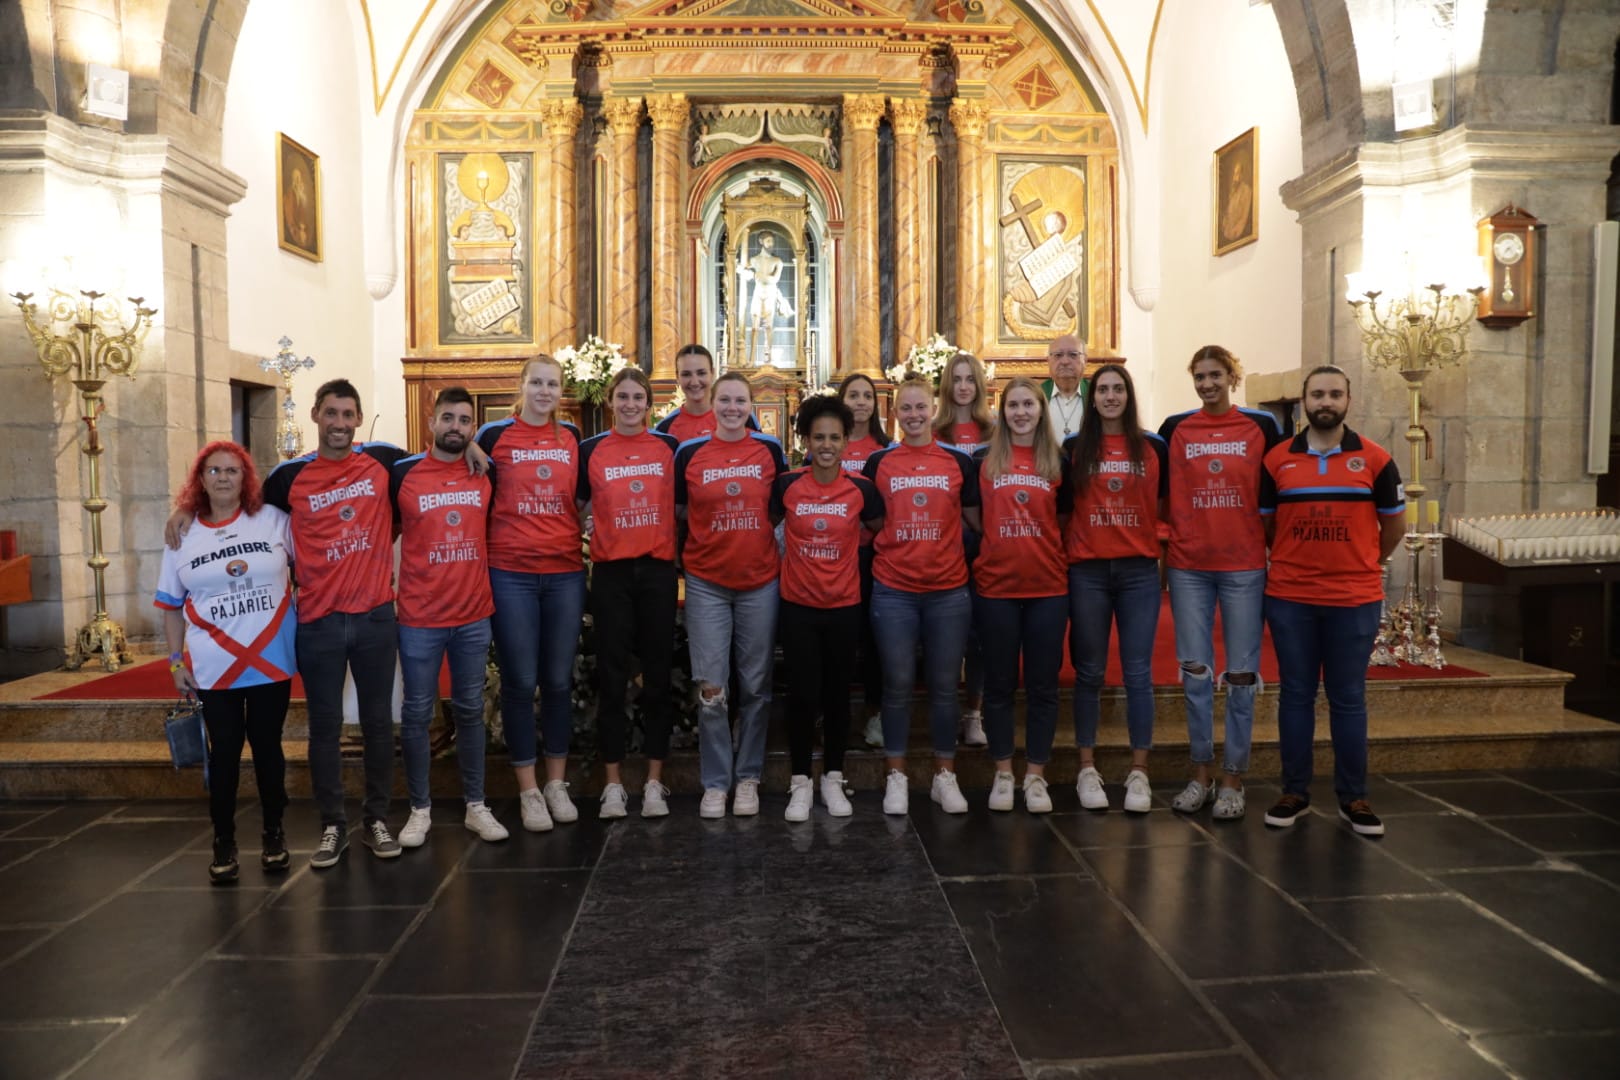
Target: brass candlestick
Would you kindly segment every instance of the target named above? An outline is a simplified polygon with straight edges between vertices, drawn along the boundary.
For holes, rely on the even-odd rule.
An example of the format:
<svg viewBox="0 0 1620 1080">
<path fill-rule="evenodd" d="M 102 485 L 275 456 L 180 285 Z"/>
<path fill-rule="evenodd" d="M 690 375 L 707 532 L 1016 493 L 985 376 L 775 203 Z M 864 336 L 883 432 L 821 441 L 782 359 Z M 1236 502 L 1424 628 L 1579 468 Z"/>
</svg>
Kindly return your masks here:
<svg viewBox="0 0 1620 1080">
<path fill-rule="evenodd" d="M 104 554 L 100 516 L 108 504 L 101 491 L 99 460 L 105 450 L 97 422 L 105 408 L 101 394 L 109 373 L 133 377 L 138 364 L 139 350 L 155 313 L 140 296 L 128 299 L 134 310 L 126 325 L 124 306 L 94 290 L 81 290 L 76 298 L 52 286 L 43 325 L 31 293 L 13 293 L 47 379 L 67 374 L 80 395 L 80 417 L 86 428 L 86 440 L 79 446 L 87 460 L 88 489 L 81 503 L 89 516 L 91 551 L 87 563 L 93 572 L 95 611 L 91 621 L 80 628 L 66 659 L 66 667 L 73 671 L 98 654 L 106 671 L 114 672 L 130 661 L 124 629 L 107 613 L 105 571 L 110 562 Z"/>
<path fill-rule="evenodd" d="M 280 349 L 276 357 L 261 359 L 259 366 L 263 371 L 278 373 L 282 379 L 283 395 L 282 409 L 283 417 L 277 436 L 278 451 L 284 460 L 291 460 L 302 452 L 302 434 L 296 418 L 296 407 L 292 397 L 292 377 L 297 371 L 312 369 L 316 363 L 310 356 L 299 360 L 293 350 L 291 339 L 284 335 L 278 342 Z"/>
</svg>

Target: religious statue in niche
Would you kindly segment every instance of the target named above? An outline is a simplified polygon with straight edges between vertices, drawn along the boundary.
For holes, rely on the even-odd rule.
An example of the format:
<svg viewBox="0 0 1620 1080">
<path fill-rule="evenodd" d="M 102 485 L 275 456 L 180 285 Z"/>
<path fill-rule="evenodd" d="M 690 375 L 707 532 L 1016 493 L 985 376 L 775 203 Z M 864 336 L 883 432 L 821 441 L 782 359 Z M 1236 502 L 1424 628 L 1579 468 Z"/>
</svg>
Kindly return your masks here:
<svg viewBox="0 0 1620 1080">
<path fill-rule="evenodd" d="M 777 233 L 773 226 L 758 226 L 750 236 L 746 234 L 738 248 L 738 263 L 739 333 L 744 366 L 764 366 L 793 367 L 795 362 L 793 345 L 796 313 L 789 299 L 796 285 L 791 248 Z"/>
<path fill-rule="evenodd" d="M 527 154 L 470 153 L 440 155 L 441 199 L 441 269 L 440 336 L 443 343 L 527 341 L 532 337 L 525 297 L 527 224 L 529 220 Z"/>
<path fill-rule="evenodd" d="M 1080 157 L 1027 159 L 998 158 L 998 211 L 1001 312 L 999 338 L 1002 342 L 1045 341 L 1065 332 L 1086 338 L 1085 246 L 1086 242 L 1086 161 Z"/>
<path fill-rule="evenodd" d="M 737 150 L 760 143 L 773 143 L 794 149 L 830 169 L 839 169 L 838 138 L 839 109 L 830 105 L 809 105 L 730 104 L 696 109 L 692 118 L 693 137 L 691 163 L 694 167 L 701 166 Z"/>
</svg>

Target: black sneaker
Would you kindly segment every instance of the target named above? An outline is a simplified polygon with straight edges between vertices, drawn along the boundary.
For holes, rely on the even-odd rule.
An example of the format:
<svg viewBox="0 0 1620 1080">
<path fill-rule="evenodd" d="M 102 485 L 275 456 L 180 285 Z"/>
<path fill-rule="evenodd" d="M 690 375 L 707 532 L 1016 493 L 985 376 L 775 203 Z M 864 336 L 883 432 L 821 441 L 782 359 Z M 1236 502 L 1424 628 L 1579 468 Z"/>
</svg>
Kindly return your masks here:
<svg viewBox="0 0 1620 1080">
<path fill-rule="evenodd" d="M 1339 817 L 1350 825 L 1355 833 L 1367 836 L 1382 836 L 1385 832 L 1385 828 L 1381 820 L 1371 809 L 1367 799 L 1359 799 L 1339 804 Z"/>
<path fill-rule="evenodd" d="M 1309 808 L 1309 797 L 1285 792 L 1278 800 L 1264 815 L 1264 822 L 1267 826 L 1278 827 L 1288 827 L 1293 825 L 1296 819 Z"/>
<path fill-rule="evenodd" d="M 226 840 L 216 837 L 213 846 L 213 856 L 209 868 L 210 883 L 217 885 L 235 882 L 239 876 L 239 868 L 236 843 L 232 840 Z"/>
<path fill-rule="evenodd" d="M 399 857 L 403 850 L 398 842 L 392 835 L 385 822 L 380 819 L 373 819 L 365 823 L 361 833 L 362 842 L 371 849 L 377 858 L 388 859 Z"/>
<path fill-rule="evenodd" d="M 325 825 L 316 850 L 311 857 L 310 864 L 314 869 L 326 869 L 335 865 L 348 845 L 347 831 L 342 825 Z"/>
<path fill-rule="evenodd" d="M 285 872 L 290 866 L 290 855 L 287 849 L 283 829 L 279 826 L 263 830 L 262 836 L 261 867 L 265 872 Z"/>
</svg>

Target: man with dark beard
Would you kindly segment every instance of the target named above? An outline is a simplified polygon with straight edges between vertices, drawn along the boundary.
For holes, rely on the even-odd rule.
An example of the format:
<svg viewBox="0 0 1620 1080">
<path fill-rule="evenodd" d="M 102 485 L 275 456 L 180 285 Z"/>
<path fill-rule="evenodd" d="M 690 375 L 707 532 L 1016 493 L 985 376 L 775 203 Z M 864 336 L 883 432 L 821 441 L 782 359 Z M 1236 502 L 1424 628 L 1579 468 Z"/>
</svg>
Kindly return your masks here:
<svg viewBox="0 0 1620 1080">
<path fill-rule="evenodd" d="M 403 684 L 401 743 L 411 810 L 398 842 L 408 849 L 425 843 L 431 826 L 429 726 L 439 697 L 439 672 L 448 655 L 457 750 L 465 803 L 464 826 L 488 842 L 506 839 L 509 831 L 496 820 L 484 801 L 485 737 L 482 696 L 494 605 L 488 574 L 486 532 L 492 485 L 488 476 L 469 476 L 463 457 L 475 430 L 474 401 L 465 389 L 453 386 L 437 394 L 430 429 L 434 441 L 428 452 L 398 461 L 391 470 L 391 493 L 399 516 L 401 543 L 398 590 L 399 654 Z"/>
<path fill-rule="evenodd" d="M 1383 593 L 1380 563 L 1401 543 L 1404 495 L 1398 470 L 1387 451 L 1344 425 L 1350 401 L 1350 379 L 1340 368 L 1325 364 L 1310 371 L 1303 384 L 1302 403 L 1309 426 L 1291 441 L 1276 446 L 1265 456 L 1258 501 L 1271 553 L 1264 608 L 1280 666 L 1278 722 L 1282 771 L 1282 796 L 1263 818 L 1269 827 L 1290 827 L 1309 807 L 1317 689 L 1325 683 L 1335 760 L 1334 783 L 1341 818 L 1359 835 L 1383 835 L 1384 827 L 1366 799 L 1367 742 L 1366 669 L 1377 630 Z"/>
</svg>

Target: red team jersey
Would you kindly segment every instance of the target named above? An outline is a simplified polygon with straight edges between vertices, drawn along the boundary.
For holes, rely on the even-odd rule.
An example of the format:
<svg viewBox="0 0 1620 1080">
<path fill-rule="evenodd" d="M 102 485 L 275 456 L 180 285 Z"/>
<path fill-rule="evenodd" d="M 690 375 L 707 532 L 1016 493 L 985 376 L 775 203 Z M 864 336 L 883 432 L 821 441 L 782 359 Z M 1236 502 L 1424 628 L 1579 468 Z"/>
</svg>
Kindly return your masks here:
<svg viewBox="0 0 1620 1080">
<path fill-rule="evenodd" d="M 896 443 L 869 457 L 863 473 L 874 483 L 884 503 L 884 525 L 875 540 L 874 578 L 892 589 L 919 593 L 953 589 L 966 585 L 968 574 L 963 545 L 962 509 L 979 506 L 977 471 L 969 455 L 943 444 L 932 442 L 922 448 Z"/>
<path fill-rule="evenodd" d="M 470 475 L 462 458 L 443 463 L 426 454 L 397 461 L 391 471 L 391 489 L 400 520 L 401 552 L 399 576 L 398 621 L 403 625 L 421 628 L 458 627 L 489 617 L 494 609 L 488 573 L 486 543 L 487 521 L 492 500 L 490 478 Z"/>
<path fill-rule="evenodd" d="M 556 422 L 535 426 L 513 417 L 485 425 L 476 436 L 480 446 L 490 458 L 494 497 L 488 535 L 489 566 L 505 571 L 525 573 L 560 573 L 582 570 L 581 525 L 576 502 L 580 434 L 572 424 Z"/>
<path fill-rule="evenodd" d="M 1170 416 L 1158 431 L 1167 444 L 1168 480 L 1169 566 L 1178 569 L 1208 571 L 1246 571 L 1266 568 L 1264 528 L 1257 503 L 1263 460 L 1267 451 L 1281 439 L 1274 419 L 1265 411 L 1235 408 L 1215 417 L 1201 409 Z"/>
<path fill-rule="evenodd" d="M 1259 496 L 1260 513 L 1276 516 L 1266 594 L 1299 603 L 1336 607 L 1358 606 L 1384 599 L 1380 562 L 1380 517 L 1403 513 L 1404 495 L 1397 466 L 1384 449 L 1346 427 L 1339 447 L 1323 454 L 1309 448 L 1305 432 L 1271 450 L 1265 457 Z"/>
<path fill-rule="evenodd" d="M 893 442 L 884 435 L 881 443 L 877 437 L 870 435 L 848 441 L 841 459 L 841 467 L 847 472 L 860 474 L 864 472 L 866 461 L 873 455 Z"/>
<path fill-rule="evenodd" d="M 610 430 L 589 439 L 580 445 L 577 498 L 590 503 L 593 522 L 592 559 L 599 562 L 647 557 L 673 562 L 675 555 L 676 537 L 674 507 L 674 456 L 679 443 L 670 435 L 645 431 L 630 437 Z"/>
<path fill-rule="evenodd" d="M 335 612 L 364 613 L 393 600 L 393 509 L 390 497 L 389 468 L 406 454 L 400 448 L 384 443 L 369 443 L 334 461 L 313 453 L 280 464 L 264 482 L 264 501 L 287 512 L 291 519 L 298 586 L 297 620 L 308 623 Z"/>
<path fill-rule="evenodd" d="M 692 414 L 682 407 L 659 421 L 654 428 L 655 432 L 673 435 L 679 443 L 713 434 L 717 426 L 717 417 L 712 406 L 708 412 L 698 415 Z M 747 428 L 758 431 L 758 421 L 750 414 L 746 423 Z"/>
<path fill-rule="evenodd" d="M 780 575 L 780 599 L 805 606 L 827 609 L 853 606 L 860 603 L 859 547 L 863 521 L 874 520 L 883 514 L 883 504 L 873 484 L 865 478 L 842 474 L 831 484 L 820 484 L 808 467 L 778 476 L 771 494 L 771 515 L 783 521 L 785 546 Z"/>
<path fill-rule="evenodd" d="M 1143 431 L 1143 460 L 1139 467 L 1132 465 L 1125 435 L 1103 435 L 1097 471 L 1088 477 L 1072 471 L 1073 509 L 1066 535 L 1066 556 L 1070 563 L 1091 559 L 1159 556 L 1157 504 L 1166 492 L 1166 449 L 1164 441 L 1154 433 Z M 1066 444 L 1065 450 L 1072 467 L 1076 437 Z"/>
<path fill-rule="evenodd" d="M 1068 463 L 1065 457 L 1059 481 L 1049 481 L 1036 471 L 1034 448 L 1013 446 L 1009 470 L 992 479 L 985 470 L 986 448 L 977 452 L 983 533 L 972 571 L 976 592 L 985 597 L 1011 599 L 1047 597 L 1066 594 L 1068 586 L 1064 542 L 1058 519 L 1072 508 L 1072 492 L 1067 482 Z"/>
<path fill-rule="evenodd" d="M 940 441 L 949 443 L 966 452 L 972 453 L 975 449 L 987 441 L 988 433 L 982 430 L 977 423 L 971 421 L 954 423 L 942 433 L 935 435 Z"/>
<path fill-rule="evenodd" d="M 685 508 L 688 531 L 682 554 L 685 572 L 726 588 L 741 591 L 760 589 L 778 576 L 777 546 L 769 515 L 770 495 L 777 476 L 788 468 L 779 442 L 772 437 L 750 432 L 740 440 L 730 443 L 709 435 L 680 445 L 675 458 L 675 505 Z"/>
</svg>

